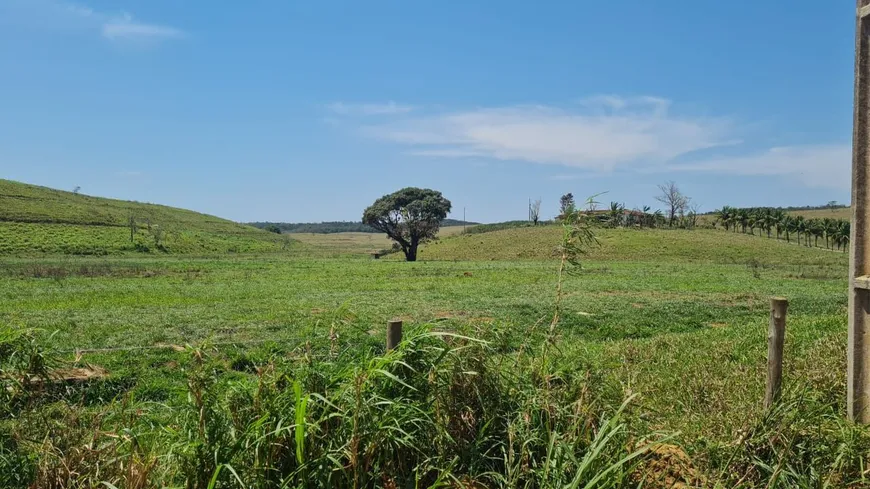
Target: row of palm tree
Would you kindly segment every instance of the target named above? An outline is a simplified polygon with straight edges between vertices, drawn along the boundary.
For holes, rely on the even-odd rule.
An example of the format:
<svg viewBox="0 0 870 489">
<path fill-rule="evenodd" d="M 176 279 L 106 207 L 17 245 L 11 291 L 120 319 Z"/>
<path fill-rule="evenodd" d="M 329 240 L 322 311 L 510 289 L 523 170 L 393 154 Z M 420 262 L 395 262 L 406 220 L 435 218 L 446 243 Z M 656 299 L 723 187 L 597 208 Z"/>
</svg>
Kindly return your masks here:
<svg viewBox="0 0 870 489">
<path fill-rule="evenodd" d="M 737 208 L 726 206 L 716 212 L 716 225 L 720 225 L 728 231 L 748 233 L 754 235 L 757 229 L 762 236 L 765 232 L 768 238 L 773 238 L 774 232 L 777 239 L 783 237 L 791 243 L 793 235 L 798 243 L 807 246 L 819 246 L 820 240 L 824 240 L 825 247 L 831 249 L 837 249 L 845 252 L 848 248 L 850 237 L 850 221 L 828 218 L 817 219 L 791 215 L 782 209 L 765 207 L 759 208 Z"/>
</svg>

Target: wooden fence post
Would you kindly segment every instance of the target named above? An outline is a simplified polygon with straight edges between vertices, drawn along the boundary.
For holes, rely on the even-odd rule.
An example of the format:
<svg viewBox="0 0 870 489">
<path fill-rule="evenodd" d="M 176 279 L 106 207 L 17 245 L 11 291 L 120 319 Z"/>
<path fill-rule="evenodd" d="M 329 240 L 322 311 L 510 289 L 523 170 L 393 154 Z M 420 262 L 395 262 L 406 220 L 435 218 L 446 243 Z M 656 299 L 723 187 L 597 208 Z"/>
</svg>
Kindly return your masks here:
<svg viewBox="0 0 870 489">
<path fill-rule="evenodd" d="M 386 340 L 386 345 L 387 351 L 392 350 L 398 346 L 402 339 L 402 332 L 403 322 L 400 320 L 392 320 L 388 322 Z"/>
<path fill-rule="evenodd" d="M 783 354 L 788 304 L 787 299 L 774 297 L 771 301 L 770 320 L 768 332 L 768 367 L 766 388 L 764 402 L 765 409 L 769 409 L 778 398 L 781 391 Z"/>
</svg>

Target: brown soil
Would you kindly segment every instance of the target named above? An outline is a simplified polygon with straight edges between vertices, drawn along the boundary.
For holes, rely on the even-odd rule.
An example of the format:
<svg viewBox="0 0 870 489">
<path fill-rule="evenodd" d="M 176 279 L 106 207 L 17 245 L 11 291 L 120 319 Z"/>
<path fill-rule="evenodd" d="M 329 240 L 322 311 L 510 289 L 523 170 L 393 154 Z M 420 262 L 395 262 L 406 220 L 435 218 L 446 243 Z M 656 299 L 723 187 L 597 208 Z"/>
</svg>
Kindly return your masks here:
<svg viewBox="0 0 870 489">
<path fill-rule="evenodd" d="M 702 475 L 694 466 L 689 456 L 678 446 L 666 444 L 658 444 L 651 447 L 644 462 L 635 473 L 635 480 L 644 482 L 644 487 L 656 489 L 670 489 L 674 488 L 685 489 L 703 486 L 704 482 Z"/>
</svg>

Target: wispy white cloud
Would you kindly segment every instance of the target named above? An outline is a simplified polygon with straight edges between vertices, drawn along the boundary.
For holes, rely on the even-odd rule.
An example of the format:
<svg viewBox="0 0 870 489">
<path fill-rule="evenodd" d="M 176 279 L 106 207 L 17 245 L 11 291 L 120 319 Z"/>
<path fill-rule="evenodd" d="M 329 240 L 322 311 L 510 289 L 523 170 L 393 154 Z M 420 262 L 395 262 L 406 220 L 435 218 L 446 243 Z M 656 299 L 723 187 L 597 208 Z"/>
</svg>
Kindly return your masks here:
<svg viewBox="0 0 870 489">
<path fill-rule="evenodd" d="M 364 103 L 356 104 L 340 102 L 335 102 L 327 105 L 327 109 L 336 114 L 343 115 L 388 115 L 405 114 L 413 111 L 415 107 L 408 105 L 402 105 L 391 101 L 384 103 Z"/>
<path fill-rule="evenodd" d="M 743 142 L 737 135 L 748 132 L 746 124 L 740 124 L 728 117 L 708 117 L 675 115 L 671 100 L 653 96 L 623 97 L 616 95 L 600 95 L 582 99 L 568 107 L 534 105 L 471 109 L 433 113 L 409 106 L 364 104 L 360 105 L 333 104 L 330 109 L 339 116 L 386 114 L 394 115 L 385 120 L 363 122 L 351 120 L 366 136 L 401 145 L 408 154 L 430 157 L 481 160 L 508 160 L 557 165 L 589 172 L 631 171 L 647 173 L 670 172 L 703 172 L 712 174 L 780 177 L 795 180 L 807 186 L 849 189 L 850 147 L 846 144 L 822 144 L 766 148 L 755 141 Z M 549 178 L 557 180 L 578 178 L 573 174 L 561 174 Z M 709 156 L 715 151 L 723 152 L 726 145 L 728 153 L 738 156 Z"/>
<path fill-rule="evenodd" d="M 408 146 L 413 154 L 444 157 L 481 157 L 562 165 L 590 170 L 609 171 L 621 165 L 634 164 L 643 165 L 661 163 L 691 152 L 733 143 L 733 138 L 729 137 L 731 123 L 726 118 L 702 118 L 680 117 L 669 114 L 668 101 L 654 97 L 624 98 L 610 96 L 583 100 L 582 109 L 573 111 L 546 106 L 521 106 L 460 111 L 425 117 L 411 117 L 363 127 L 363 131 L 370 136 Z"/>
<path fill-rule="evenodd" d="M 847 144 L 836 144 L 832 145 L 813 145 L 777 147 L 746 155 L 714 158 L 686 163 L 668 165 L 665 169 L 671 171 L 684 171 L 753 176 L 781 176 L 794 179 L 810 187 L 823 187 L 839 189 L 849 189 L 851 184 L 851 146 Z"/>
<path fill-rule="evenodd" d="M 581 175 L 575 174 L 560 174 L 556 175 L 553 175 L 549 177 L 550 180 L 561 181 L 569 181 L 578 179 L 582 177 Z"/>
<path fill-rule="evenodd" d="M 89 32 L 114 42 L 132 42 L 142 44 L 153 44 L 162 41 L 186 37 L 186 33 L 178 28 L 157 24 L 140 22 L 127 12 L 114 13 L 95 10 L 85 5 L 57 0 L 8 0 L 7 3 L 0 4 L 0 16 L 5 17 L 4 21 L 32 29 L 67 32 Z"/>
<path fill-rule="evenodd" d="M 124 14 L 123 16 L 106 22 L 102 25 L 102 35 L 106 38 L 112 40 L 155 41 L 184 38 L 186 34 L 182 31 L 172 27 L 135 22 L 130 14 Z"/>
</svg>

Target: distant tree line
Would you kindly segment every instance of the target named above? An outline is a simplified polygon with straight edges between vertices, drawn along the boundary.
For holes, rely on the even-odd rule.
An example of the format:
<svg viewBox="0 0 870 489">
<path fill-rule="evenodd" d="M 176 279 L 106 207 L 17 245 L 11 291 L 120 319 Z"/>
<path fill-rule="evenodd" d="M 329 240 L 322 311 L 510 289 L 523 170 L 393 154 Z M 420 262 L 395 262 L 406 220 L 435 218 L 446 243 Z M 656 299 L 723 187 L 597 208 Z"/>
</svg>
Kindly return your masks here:
<svg viewBox="0 0 870 489">
<path fill-rule="evenodd" d="M 361 222 L 343 221 L 337 221 L 333 222 L 307 223 L 252 222 L 247 224 L 252 226 L 272 232 L 279 233 L 305 233 L 328 234 L 350 232 L 377 233 L 381 232 Z M 469 225 L 473 225 L 478 223 L 451 219 L 444 219 L 441 223 L 441 227 Z"/>
<path fill-rule="evenodd" d="M 585 214 L 595 216 L 601 225 L 608 227 L 661 228 L 665 227 L 691 229 L 698 225 L 699 205 L 693 203 L 691 198 L 684 194 L 679 188 L 675 182 L 667 182 L 658 186 L 661 193 L 654 199 L 665 205 L 665 210 L 654 210 L 649 206 L 645 205 L 631 209 L 627 208 L 624 203 L 611 202 L 608 208 L 598 209 L 599 203 L 593 198 L 586 201 L 583 208 L 578 208 L 572 193 L 567 193 L 560 198 L 560 213 L 557 217 L 556 221 L 562 221 L 576 209 Z"/>
<path fill-rule="evenodd" d="M 723 227 L 727 231 L 740 232 L 754 235 L 757 229 L 759 236 L 765 235 L 769 238 L 775 237 L 779 239 L 783 238 L 788 242 L 794 241 L 805 246 L 819 246 L 822 240 L 826 248 L 847 251 L 850 239 L 850 221 L 841 219 L 823 218 L 808 218 L 788 214 L 788 208 L 772 208 L 768 207 L 754 208 L 737 208 L 726 206 L 714 213 L 716 217 L 715 224 Z"/>
</svg>

